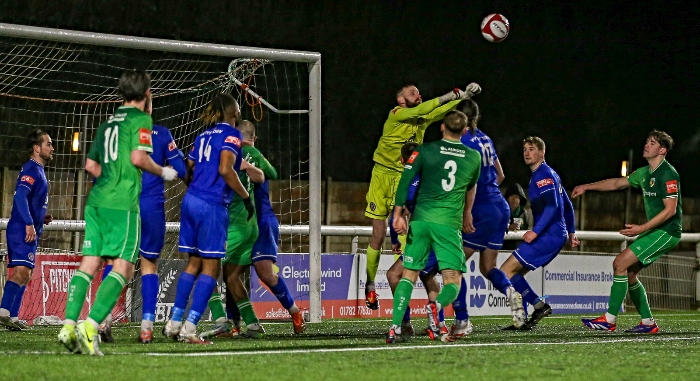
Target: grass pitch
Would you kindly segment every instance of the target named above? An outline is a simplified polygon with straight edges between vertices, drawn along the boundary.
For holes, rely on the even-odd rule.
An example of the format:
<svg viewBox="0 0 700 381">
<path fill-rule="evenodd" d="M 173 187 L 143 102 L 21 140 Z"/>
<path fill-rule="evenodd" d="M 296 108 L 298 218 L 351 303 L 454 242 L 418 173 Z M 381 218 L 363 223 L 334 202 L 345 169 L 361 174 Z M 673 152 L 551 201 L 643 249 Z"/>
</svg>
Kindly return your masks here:
<svg viewBox="0 0 700 381">
<path fill-rule="evenodd" d="M 296 336 L 291 334 L 291 323 L 266 323 L 267 336 L 260 340 L 221 338 L 207 346 L 176 343 L 154 334 L 154 343 L 147 345 L 135 343 L 139 325 L 117 325 L 112 329 L 117 343 L 100 345 L 105 356 L 100 358 L 69 354 L 55 341 L 59 327 L 39 327 L 23 332 L 0 332 L 0 378 L 8 380 L 207 380 L 211 379 L 242 380 L 383 380 L 512 380 L 526 379 L 549 380 L 687 380 L 700 378 L 700 313 L 696 312 L 656 313 L 661 330 L 657 335 L 635 335 L 621 332 L 639 323 L 637 314 L 620 315 L 617 333 L 591 331 L 581 325 L 579 315 L 554 315 L 546 318 L 530 332 L 500 331 L 510 320 L 506 317 L 472 317 L 476 330 L 469 337 L 450 344 L 429 341 L 427 336 L 417 336 L 407 343 L 390 346 L 384 343 L 384 336 L 390 325 L 388 320 L 326 320 L 319 324 L 309 324 L 306 333 Z M 413 319 L 416 330 L 427 325 L 426 319 Z"/>
</svg>

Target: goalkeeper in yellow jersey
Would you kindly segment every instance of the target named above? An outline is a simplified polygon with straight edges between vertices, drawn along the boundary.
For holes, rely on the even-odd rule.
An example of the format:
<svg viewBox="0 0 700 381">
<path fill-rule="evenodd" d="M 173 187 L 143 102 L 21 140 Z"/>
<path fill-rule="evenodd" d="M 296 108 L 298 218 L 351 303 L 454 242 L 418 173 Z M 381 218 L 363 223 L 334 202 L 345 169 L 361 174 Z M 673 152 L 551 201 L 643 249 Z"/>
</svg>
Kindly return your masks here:
<svg viewBox="0 0 700 381">
<path fill-rule="evenodd" d="M 378 267 L 381 250 L 386 234 L 386 220 L 393 208 L 395 194 L 403 169 L 400 159 L 401 147 L 408 142 L 422 143 L 427 128 L 431 123 L 442 120 L 445 115 L 454 109 L 461 100 L 470 98 L 481 91 L 480 85 L 471 82 L 465 90 L 455 89 L 442 96 L 423 102 L 417 87 L 411 84 L 403 86 L 397 93 L 398 106 L 391 110 L 384 124 L 383 132 L 373 156 L 374 165 L 369 189 L 366 197 L 367 203 L 365 215 L 372 220 L 373 233 L 367 251 L 367 281 L 365 291 L 366 303 L 369 308 L 375 310 L 379 308 L 374 282 Z M 398 252 L 400 247 L 396 247 L 394 252 Z"/>
</svg>

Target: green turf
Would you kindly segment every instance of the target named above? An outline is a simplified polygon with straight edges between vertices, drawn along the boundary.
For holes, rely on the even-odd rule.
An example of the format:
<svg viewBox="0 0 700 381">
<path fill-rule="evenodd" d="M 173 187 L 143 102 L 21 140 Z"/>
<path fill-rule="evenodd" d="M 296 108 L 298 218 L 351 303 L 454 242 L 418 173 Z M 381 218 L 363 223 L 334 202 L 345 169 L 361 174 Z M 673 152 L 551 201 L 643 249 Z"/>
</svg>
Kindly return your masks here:
<svg viewBox="0 0 700 381">
<path fill-rule="evenodd" d="M 662 331 L 655 335 L 639 335 L 590 331 L 581 325 L 579 315 L 551 315 L 531 332 L 500 331 L 508 322 L 507 317 L 472 317 L 476 332 L 467 338 L 451 344 L 429 341 L 426 336 L 414 337 L 408 344 L 386 345 L 383 338 L 391 322 L 385 320 L 327 320 L 319 324 L 309 324 L 306 334 L 295 336 L 291 334 L 291 323 L 265 325 L 269 335 L 263 339 L 215 339 L 215 345 L 204 346 L 175 343 L 157 334 L 153 344 L 143 345 L 135 342 L 138 325 L 117 325 L 113 330 L 117 344 L 102 344 L 103 358 L 68 354 L 56 341 L 58 327 L 40 327 L 24 332 L 0 332 L 0 377 L 5 380 L 215 380 L 403 380 L 605 380 L 687 380 L 700 378 L 700 315 L 695 312 L 656 313 Z M 617 319 L 621 330 L 638 324 L 637 315 L 627 314 Z M 426 325 L 425 319 L 413 319 L 417 329 Z"/>
</svg>

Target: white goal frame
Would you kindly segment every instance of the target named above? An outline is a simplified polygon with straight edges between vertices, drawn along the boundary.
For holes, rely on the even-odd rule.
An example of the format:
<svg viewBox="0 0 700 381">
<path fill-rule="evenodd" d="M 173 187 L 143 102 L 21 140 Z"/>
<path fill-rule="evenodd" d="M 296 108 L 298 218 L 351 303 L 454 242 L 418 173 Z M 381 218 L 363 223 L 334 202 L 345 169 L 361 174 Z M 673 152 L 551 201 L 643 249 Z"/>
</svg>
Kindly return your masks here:
<svg viewBox="0 0 700 381">
<path fill-rule="evenodd" d="M 150 38 L 46 28 L 0 23 L 0 35 L 10 37 L 122 48 L 191 54 L 196 54 L 237 58 L 245 57 L 307 63 L 309 72 L 309 217 L 309 296 L 310 322 L 321 322 L 321 173 L 321 53 L 311 52 L 229 45 Z"/>
</svg>

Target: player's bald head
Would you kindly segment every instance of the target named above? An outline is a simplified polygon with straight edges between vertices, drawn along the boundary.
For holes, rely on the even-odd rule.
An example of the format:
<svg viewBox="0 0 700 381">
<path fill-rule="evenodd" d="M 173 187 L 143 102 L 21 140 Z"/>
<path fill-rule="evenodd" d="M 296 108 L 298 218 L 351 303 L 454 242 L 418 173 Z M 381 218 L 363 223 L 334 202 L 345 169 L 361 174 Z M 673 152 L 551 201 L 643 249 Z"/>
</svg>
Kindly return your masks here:
<svg viewBox="0 0 700 381">
<path fill-rule="evenodd" d="M 447 113 L 444 118 L 443 123 L 445 131 L 450 135 L 454 137 L 461 137 L 467 127 L 468 123 L 468 119 L 466 115 L 460 111 L 454 110 Z"/>
<path fill-rule="evenodd" d="M 256 135 L 255 126 L 253 123 L 247 120 L 242 120 L 236 127 L 241 133 L 244 139 L 245 140 L 254 141 Z"/>
</svg>

